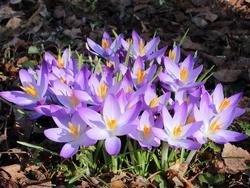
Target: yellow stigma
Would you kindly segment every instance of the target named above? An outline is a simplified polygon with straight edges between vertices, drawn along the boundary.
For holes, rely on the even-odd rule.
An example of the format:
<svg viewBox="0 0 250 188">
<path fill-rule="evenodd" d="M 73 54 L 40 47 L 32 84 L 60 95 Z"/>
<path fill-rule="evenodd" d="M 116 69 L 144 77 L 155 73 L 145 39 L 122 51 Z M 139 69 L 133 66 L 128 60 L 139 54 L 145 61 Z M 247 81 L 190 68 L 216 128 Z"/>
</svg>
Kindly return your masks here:
<svg viewBox="0 0 250 188">
<path fill-rule="evenodd" d="M 229 99 L 225 98 L 221 103 L 219 107 L 219 111 L 223 111 L 225 109 L 229 106 L 230 106 L 231 102 Z"/>
<path fill-rule="evenodd" d="M 145 71 L 142 71 L 140 68 L 137 73 L 137 83 L 140 84 L 143 80 L 145 76 Z"/>
<path fill-rule="evenodd" d="M 109 129 L 115 129 L 117 125 L 117 123 L 116 119 L 110 119 L 106 117 L 104 118 L 106 125 L 107 125 Z"/>
<path fill-rule="evenodd" d="M 221 129 L 221 126 L 218 124 L 219 118 L 217 118 L 213 121 L 212 122 L 209 127 L 209 131 L 210 130 L 214 132 L 217 131 Z"/>
<path fill-rule="evenodd" d="M 193 115 L 189 115 L 186 121 L 186 124 L 194 123 L 195 121 L 195 117 Z"/>
<path fill-rule="evenodd" d="M 169 53 L 169 58 L 173 61 L 177 60 L 176 59 L 176 56 L 173 50 L 170 50 Z"/>
<path fill-rule="evenodd" d="M 112 65 L 110 61 L 106 61 L 106 65 L 109 69 L 110 67 L 111 69 Z"/>
<path fill-rule="evenodd" d="M 140 57 L 141 56 L 143 56 L 145 54 L 144 43 L 142 39 L 140 39 L 139 46 Z"/>
<path fill-rule="evenodd" d="M 106 39 L 102 39 L 102 47 L 105 49 L 110 47 L 109 41 Z"/>
<path fill-rule="evenodd" d="M 75 107 L 79 104 L 79 100 L 78 99 L 74 94 L 71 99 L 71 103 L 73 107 Z"/>
<path fill-rule="evenodd" d="M 101 98 L 103 99 L 103 97 L 104 99 L 107 93 L 108 88 L 104 81 L 103 80 L 97 90 L 97 95 Z"/>
<path fill-rule="evenodd" d="M 188 71 L 184 66 L 182 69 L 181 67 L 180 74 L 180 78 L 182 81 L 186 81 L 188 77 Z"/>
<path fill-rule="evenodd" d="M 149 136 L 151 132 L 151 128 L 147 125 L 144 125 L 143 131 L 143 135 L 146 137 L 148 137 Z"/>
<path fill-rule="evenodd" d="M 60 68 L 64 68 L 64 64 L 63 59 L 61 55 L 58 55 L 57 64 L 58 67 Z"/>
<path fill-rule="evenodd" d="M 126 90 L 126 93 L 129 93 L 132 89 L 129 85 Z"/>
<path fill-rule="evenodd" d="M 150 108 L 154 108 L 158 105 L 159 101 L 159 97 L 155 96 L 150 102 L 149 104 Z"/>
<path fill-rule="evenodd" d="M 128 38 L 127 41 L 129 45 L 132 45 L 133 41 L 131 38 Z"/>
<path fill-rule="evenodd" d="M 61 83 L 66 84 L 67 84 L 67 82 L 65 78 L 61 77 L 60 80 Z"/>
<path fill-rule="evenodd" d="M 24 87 L 20 86 L 20 88 L 28 94 L 32 96 L 33 97 L 37 97 L 37 95 L 38 95 L 36 90 L 34 86 L 30 83 L 29 83 L 27 87 Z"/>
<path fill-rule="evenodd" d="M 173 135 L 176 137 L 180 136 L 181 135 L 183 130 L 183 126 L 181 125 L 177 126 L 176 126 L 173 131 Z"/>
<path fill-rule="evenodd" d="M 77 136 L 81 135 L 80 134 L 80 132 L 81 128 L 79 123 L 76 129 L 72 122 L 68 122 L 68 126 L 71 134 L 76 137 Z"/>
</svg>

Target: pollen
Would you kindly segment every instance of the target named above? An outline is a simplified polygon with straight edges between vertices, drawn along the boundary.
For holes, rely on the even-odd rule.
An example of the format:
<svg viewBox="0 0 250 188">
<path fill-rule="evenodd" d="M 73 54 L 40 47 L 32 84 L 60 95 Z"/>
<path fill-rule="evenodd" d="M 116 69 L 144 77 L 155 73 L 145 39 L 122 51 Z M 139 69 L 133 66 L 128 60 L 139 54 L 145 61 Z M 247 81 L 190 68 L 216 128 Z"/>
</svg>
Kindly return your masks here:
<svg viewBox="0 0 250 188">
<path fill-rule="evenodd" d="M 169 58 L 173 61 L 177 60 L 176 59 L 176 56 L 173 50 L 170 50 L 169 53 Z"/>
<path fill-rule="evenodd" d="M 219 111 L 223 111 L 225 109 L 230 106 L 231 102 L 229 99 L 225 98 L 221 103 L 219 107 Z"/>
<path fill-rule="evenodd" d="M 173 129 L 173 135 L 176 137 L 178 137 L 182 134 L 183 130 L 183 126 L 181 125 L 177 126 Z"/>
<path fill-rule="evenodd" d="M 137 83 L 140 84 L 143 80 L 145 76 L 145 71 L 142 71 L 140 68 L 137 73 Z"/>
<path fill-rule="evenodd" d="M 132 91 L 132 89 L 129 85 L 126 90 L 126 93 L 130 93 L 128 92 Z"/>
<path fill-rule="evenodd" d="M 24 87 L 20 86 L 20 88 L 28 94 L 32 96 L 33 97 L 37 97 L 37 95 L 38 95 L 36 90 L 34 86 L 30 83 L 29 83 L 27 87 Z"/>
<path fill-rule="evenodd" d="M 108 40 L 106 39 L 102 39 L 102 46 L 105 50 L 106 49 L 110 47 L 110 44 Z"/>
<path fill-rule="evenodd" d="M 97 90 L 97 94 L 100 98 L 104 99 L 102 98 L 105 98 L 107 93 L 108 87 L 105 83 L 106 82 L 102 81 Z"/>
<path fill-rule="evenodd" d="M 159 101 L 159 97 L 156 96 L 150 101 L 149 106 L 150 108 L 154 108 L 158 105 Z"/>
<path fill-rule="evenodd" d="M 115 129 L 117 125 L 117 123 L 116 119 L 110 119 L 106 117 L 105 118 L 105 122 L 107 125 L 109 129 Z"/>
<path fill-rule="evenodd" d="M 221 125 L 218 124 L 219 118 L 217 118 L 213 121 L 212 122 L 209 127 L 209 129 L 214 132 L 215 132 L 221 129 Z"/>
<path fill-rule="evenodd" d="M 186 124 L 190 124 L 195 122 L 195 117 L 193 115 L 189 115 L 186 121 Z"/>
<path fill-rule="evenodd" d="M 77 126 L 77 128 L 75 128 L 74 124 L 72 122 L 68 122 L 68 126 L 71 134 L 76 137 L 80 135 L 81 128 L 79 123 Z"/>
<path fill-rule="evenodd" d="M 58 55 L 57 64 L 58 67 L 60 68 L 64 68 L 64 63 L 63 59 L 61 55 Z"/>
<path fill-rule="evenodd" d="M 75 107 L 79 104 L 79 100 L 78 99 L 74 94 L 71 99 L 71 103 L 73 107 Z"/>
<path fill-rule="evenodd" d="M 64 84 L 67 84 L 67 82 L 65 78 L 64 77 L 60 77 L 60 82 Z"/>
<path fill-rule="evenodd" d="M 151 129 L 148 125 L 144 125 L 143 130 L 143 134 L 146 138 L 147 137 L 150 135 L 151 131 Z"/>
<path fill-rule="evenodd" d="M 180 74 L 180 78 L 182 81 L 186 81 L 188 77 L 188 71 L 184 66 L 182 69 L 181 67 Z"/>
<path fill-rule="evenodd" d="M 106 65 L 109 69 L 110 68 L 112 67 L 112 63 L 110 61 L 106 61 Z"/>
<path fill-rule="evenodd" d="M 131 38 L 128 38 L 127 41 L 129 45 L 132 45 L 133 41 Z"/>
<path fill-rule="evenodd" d="M 140 57 L 141 56 L 143 56 L 145 54 L 144 43 L 142 39 L 140 39 L 139 46 Z"/>
</svg>

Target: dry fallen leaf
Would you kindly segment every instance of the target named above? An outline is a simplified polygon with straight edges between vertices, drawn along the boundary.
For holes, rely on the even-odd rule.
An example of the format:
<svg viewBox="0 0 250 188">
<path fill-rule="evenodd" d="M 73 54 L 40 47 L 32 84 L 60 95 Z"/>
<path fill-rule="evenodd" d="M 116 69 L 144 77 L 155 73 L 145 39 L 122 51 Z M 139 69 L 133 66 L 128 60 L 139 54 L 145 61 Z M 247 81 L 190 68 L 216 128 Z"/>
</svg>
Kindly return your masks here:
<svg viewBox="0 0 250 188">
<path fill-rule="evenodd" d="M 13 30 L 18 28 L 20 25 L 22 20 L 21 19 L 17 17 L 15 17 L 11 18 L 8 22 L 7 21 L 6 28 L 10 29 L 14 29 Z"/>
<path fill-rule="evenodd" d="M 246 162 L 246 161 L 250 160 L 250 153 L 247 151 L 239 147 L 237 147 L 229 143 L 228 143 L 224 145 L 224 148 L 222 152 L 222 157 L 224 158 L 225 168 L 225 172 L 232 174 L 236 174 L 237 173 L 246 171 L 248 168 Z"/>
</svg>

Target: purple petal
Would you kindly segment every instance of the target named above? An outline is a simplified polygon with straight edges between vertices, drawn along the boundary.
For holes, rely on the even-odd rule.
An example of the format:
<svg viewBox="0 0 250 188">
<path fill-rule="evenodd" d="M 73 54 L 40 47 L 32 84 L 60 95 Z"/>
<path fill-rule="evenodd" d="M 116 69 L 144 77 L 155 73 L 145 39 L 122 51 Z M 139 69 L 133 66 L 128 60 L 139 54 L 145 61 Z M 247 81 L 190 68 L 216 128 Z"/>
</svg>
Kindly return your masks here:
<svg viewBox="0 0 250 188">
<path fill-rule="evenodd" d="M 75 145 L 70 144 L 72 143 L 68 143 L 64 145 L 61 150 L 60 155 L 61 156 L 64 158 L 69 158 L 76 154 L 78 151 L 79 146 Z"/>
<path fill-rule="evenodd" d="M 161 140 L 166 141 L 168 140 L 168 136 L 164 130 L 160 128 L 152 127 L 152 130 L 153 134 Z"/>
<path fill-rule="evenodd" d="M 162 114 L 163 122 L 165 129 L 172 130 L 169 128 L 174 126 L 174 124 L 173 119 L 170 114 L 169 111 L 168 111 L 166 106 L 164 106 L 162 110 Z"/>
<path fill-rule="evenodd" d="M 184 148 L 190 150 L 198 150 L 201 146 L 200 144 L 194 141 L 187 139 L 180 140 L 176 139 L 177 140 L 172 140 L 170 141 L 169 139 L 169 145 L 170 145 L 180 148 Z"/>
<path fill-rule="evenodd" d="M 87 39 L 87 43 L 92 50 L 94 50 L 94 53 L 95 51 L 98 55 L 103 56 L 104 55 L 104 51 L 103 48 L 92 40 L 88 38 Z"/>
<path fill-rule="evenodd" d="M 202 124 L 202 122 L 197 122 L 189 124 L 188 124 L 183 127 L 183 136 L 187 137 L 191 137 L 193 134 L 199 130 Z"/>
<path fill-rule="evenodd" d="M 184 125 L 185 122 L 188 114 L 187 115 L 188 111 L 188 107 L 187 103 L 183 103 L 180 105 L 176 106 L 175 111 L 174 118 L 173 116 L 173 121 L 175 125 Z"/>
<path fill-rule="evenodd" d="M 95 104 L 95 102 L 94 102 L 92 97 L 85 91 L 79 90 L 74 90 L 73 93 L 74 95 L 79 101 L 84 102 L 88 104 Z"/>
<path fill-rule="evenodd" d="M 113 136 L 115 137 L 110 137 L 105 140 L 105 148 L 108 154 L 112 155 L 112 156 L 116 155 L 120 152 L 121 146 L 121 140 L 117 137 Z"/>
<path fill-rule="evenodd" d="M 34 98 L 24 92 L 20 91 L 3 91 L 5 92 L 0 92 L 0 96 L 6 100 L 20 106 L 30 105 L 36 103 L 37 99 Z"/>
<path fill-rule="evenodd" d="M 214 102 L 215 106 L 216 104 L 217 110 L 219 106 L 223 100 L 224 99 L 223 88 L 221 84 L 217 84 L 214 91 L 212 95 Z"/>
<path fill-rule="evenodd" d="M 21 82 L 24 87 L 28 86 L 29 83 L 33 84 L 34 83 L 34 79 L 33 79 L 31 74 L 26 70 L 25 69 L 21 69 L 19 72 L 19 77 Z"/>
<path fill-rule="evenodd" d="M 118 120 L 118 118 L 119 118 L 121 114 L 120 109 L 118 102 L 114 96 L 112 95 L 108 95 L 105 100 L 104 102 L 103 113 L 103 117 L 105 117 L 106 119 L 106 117 L 110 120 L 111 120 L 113 119 Z"/>
<path fill-rule="evenodd" d="M 93 128 L 89 129 L 86 133 L 89 138 L 96 140 L 103 140 L 109 137 L 109 135 L 106 129 L 96 128 Z"/>
<path fill-rule="evenodd" d="M 45 136 L 49 139 L 56 142 L 62 143 L 69 142 L 73 140 L 74 140 L 74 138 L 66 129 L 60 128 L 49 128 L 51 129 L 46 129 L 44 132 Z"/>
<path fill-rule="evenodd" d="M 235 142 L 237 142 L 245 139 L 249 137 L 248 136 L 244 134 L 233 131 L 227 130 L 221 130 L 217 132 L 213 135 L 216 137 L 221 137 L 225 140 L 219 140 L 223 142 L 218 142 L 220 143 Z"/>
<path fill-rule="evenodd" d="M 81 108 L 79 109 L 78 110 L 79 114 L 83 120 L 84 120 L 86 124 L 93 128 L 99 127 L 100 128 L 104 128 L 106 127 L 101 115 L 95 111 L 90 109 L 91 108 Z"/>
<path fill-rule="evenodd" d="M 140 40 L 141 39 L 137 32 L 135 31 L 132 32 L 133 45 L 134 49 L 137 54 L 140 54 L 139 50 L 139 46 Z"/>
<path fill-rule="evenodd" d="M 141 107 L 141 103 L 140 102 L 134 105 L 133 106 L 133 107 L 128 110 L 123 114 L 121 116 L 118 121 L 118 125 L 121 126 L 122 126 L 132 121 L 137 117 L 140 112 Z"/>
<path fill-rule="evenodd" d="M 153 52 L 154 52 L 156 48 L 160 41 L 160 38 L 159 37 L 155 37 L 157 38 L 153 38 L 150 42 L 148 42 L 144 48 L 145 52 L 145 54 L 149 55 Z"/>
</svg>

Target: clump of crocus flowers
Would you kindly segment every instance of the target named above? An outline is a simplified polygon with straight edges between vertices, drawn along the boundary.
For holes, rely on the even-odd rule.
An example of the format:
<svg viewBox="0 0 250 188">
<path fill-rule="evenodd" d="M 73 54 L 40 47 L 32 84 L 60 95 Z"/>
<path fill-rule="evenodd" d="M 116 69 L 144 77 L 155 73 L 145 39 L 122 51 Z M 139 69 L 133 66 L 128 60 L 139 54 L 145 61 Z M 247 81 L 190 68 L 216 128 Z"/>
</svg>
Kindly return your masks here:
<svg viewBox="0 0 250 188">
<path fill-rule="evenodd" d="M 100 44 L 88 38 L 86 45 L 91 54 L 90 58 L 85 61 L 83 57 L 74 58 L 69 48 L 57 56 L 46 52 L 42 63 L 36 70 L 20 70 L 19 75 L 21 82 L 20 91 L 1 91 L 0 96 L 4 99 L 32 112 L 33 119 L 43 115 L 52 117 L 57 127 L 48 129 L 43 132 L 48 139 L 56 142 L 65 143 L 60 154 L 63 158 L 69 158 L 78 152 L 79 147 L 95 145 L 98 141 L 103 140 L 105 149 L 109 155 L 117 155 L 121 150 L 123 137 L 128 137 L 137 141 L 143 150 L 150 150 L 155 147 L 159 147 L 163 143 L 168 143 L 169 147 L 184 148 L 190 150 L 198 150 L 204 144 L 210 140 L 216 143 L 223 143 L 239 141 L 248 137 L 243 134 L 229 130 L 228 128 L 234 119 L 244 113 L 243 109 L 237 107 L 241 97 L 241 93 L 228 97 L 224 97 L 222 84 L 218 84 L 212 93 L 206 90 L 204 85 L 205 81 L 199 80 L 203 67 L 195 64 L 197 57 L 190 54 L 181 60 L 180 46 L 176 45 L 166 53 L 167 48 L 158 48 L 160 41 L 158 36 L 147 42 L 133 30 L 131 39 L 125 39 L 121 33 L 113 40 L 105 31 Z"/>
</svg>

